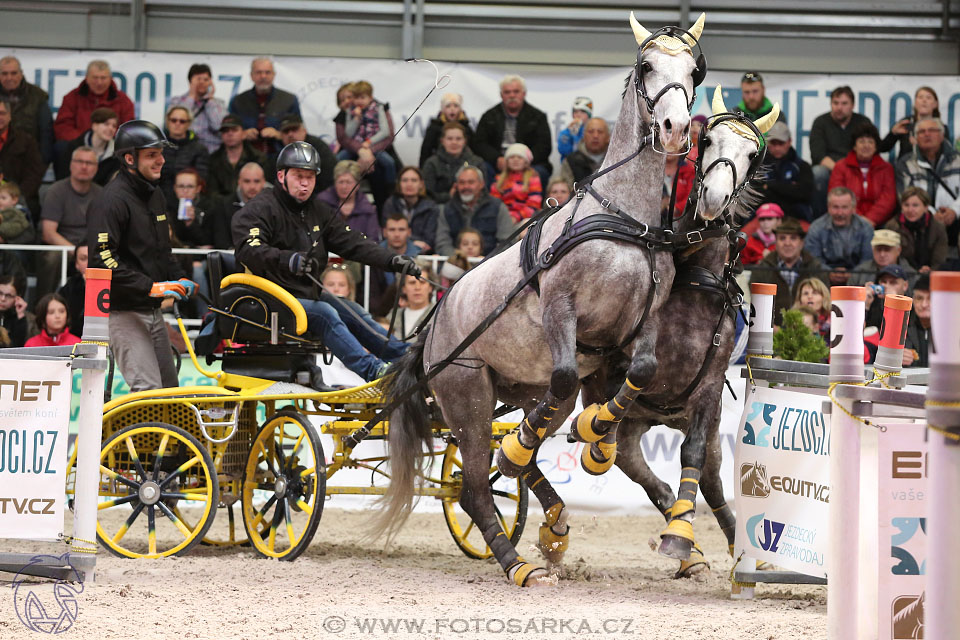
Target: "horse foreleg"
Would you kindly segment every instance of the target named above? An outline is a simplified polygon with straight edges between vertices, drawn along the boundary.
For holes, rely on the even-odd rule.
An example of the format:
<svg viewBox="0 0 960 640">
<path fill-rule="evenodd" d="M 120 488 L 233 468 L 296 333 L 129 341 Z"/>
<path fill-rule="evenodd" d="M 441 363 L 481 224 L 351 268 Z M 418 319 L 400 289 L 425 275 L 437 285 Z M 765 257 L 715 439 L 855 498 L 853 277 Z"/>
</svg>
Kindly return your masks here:
<svg viewBox="0 0 960 640">
<path fill-rule="evenodd" d="M 721 476 L 722 453 L 719 435 L 719 419 L 715 419 L 709 430 L 706 446 L 706 456 L 700 486 L 701 492 L 705 500 L 712 510 L 722 531 L 727 539 L 729 553 L 733 555 L 736 522 L 734 514 L 725 501 Z"/>
</svg>

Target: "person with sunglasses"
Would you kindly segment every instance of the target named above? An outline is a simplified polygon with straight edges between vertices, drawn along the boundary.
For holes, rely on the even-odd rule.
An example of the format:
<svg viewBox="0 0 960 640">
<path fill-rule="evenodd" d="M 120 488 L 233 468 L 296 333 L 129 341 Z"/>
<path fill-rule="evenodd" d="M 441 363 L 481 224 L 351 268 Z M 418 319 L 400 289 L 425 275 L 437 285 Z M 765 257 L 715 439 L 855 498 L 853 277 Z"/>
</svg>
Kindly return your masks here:
<svg viewBox="0 0 960 640">
<path fill-rule="evenodd" d="M 163 149 L 164 163 L 160 184 L 169 208 L 176 206 L 179 201 L 174 188 L 177 174 L 185 168 L 194 168 L 202 179 L 206 179 L 210 163 L 210 156 L 205 145 L 191 128 L 193 118 L 188 108 L 182 105 L 170 107 L 167 112 L 165 120 L 165 132 L 167 139 L 173 145 Z M 172 213 L 177 212 L 174 207 Z"/>
<path fill-rule="evenodd" d="M 771 112 L 774 105 L 765 94 L 765 86 L 761 74 L 757 72 L 747 72 L 741 78 L 741 100 L 734 109 L 734 112 L 747 116 L 751 121 L 755 121 Z M 778 118 L 778 122 L 786 122 L 784 114 L 781 110 Z"/>
</svg>

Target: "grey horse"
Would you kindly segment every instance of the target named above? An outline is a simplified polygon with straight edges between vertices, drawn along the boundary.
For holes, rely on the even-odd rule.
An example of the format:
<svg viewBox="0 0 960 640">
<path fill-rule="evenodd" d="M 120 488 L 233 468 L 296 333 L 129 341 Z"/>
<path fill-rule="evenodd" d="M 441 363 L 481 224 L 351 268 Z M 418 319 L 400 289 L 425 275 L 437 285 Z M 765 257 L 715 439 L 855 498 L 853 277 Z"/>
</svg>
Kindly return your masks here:
<svg viewBox="0 0 960 640">
<path fill-rule="evenodd" d="M 432 394 L 460 449 L 463 465 L 463 488 L 459 502 L 477 526 L 508 578 L 521 587 L 542 583 L 548 571 L 522 559 L 501 528 L 489 486 L 491 418 L 497 399 L 522 408 L 528 413 L 518 430 L 508 436 L 500 450 L 510 453 L 497 459 L 501 472 L 511 477 L 521 474 L 544 508 L 547 522 L 541 528 L 541 549 L 551 563 L 561 560 L 568 536 L 564 504 L 534 463 L 539 444 L 560 426 L 574 407 L 581 380 L 601 366 L 602 356 L 578 354 L 577 344 L 620 347 L 630 356 L 629 383 L 639 387 L 651 380 L 657 367 L 654 351 L 659 327 L 658 310 L 666 299 L 674 274 L 673 254 L 638 244 L 602 238 L 579 243 L 548 269 L 539 272 L 535 287 L 525 286 L 496 320 L 449 365 L 429 381 Z M 695 80 L 702 80 L 705 63 L 692 55 L 703 26 L 703 15 L 688 32 L 648 32 L 631 16 L 631 26 L 640 47 L 601 172 L 621 160 L 632 159 L 592 182 L 597 198 L 582 194 L 542 223 L 536 255 L 542 255 L 569 227 L 620 206 L 623 218 L 636 230 L 658 226 L 666 153 L 683 152 L 687 146 Z M 514 245 L 470 271 L 447 294 L 416 345 L 391 368 L 386 395 L 389 401 L 444 361 L 524 278 L 519 245 Z M 415 481 L 422 472 L 422 450 L 432 436 L 424 393 L 409 397 L 391 417 L 388 439 L 392 479 L 386 502 L 374 526 L 374 534 L 393 534 L 411 509 Z M 633 337 L 634 328 L 648 306 L 643 332 Z"/>
</svg>

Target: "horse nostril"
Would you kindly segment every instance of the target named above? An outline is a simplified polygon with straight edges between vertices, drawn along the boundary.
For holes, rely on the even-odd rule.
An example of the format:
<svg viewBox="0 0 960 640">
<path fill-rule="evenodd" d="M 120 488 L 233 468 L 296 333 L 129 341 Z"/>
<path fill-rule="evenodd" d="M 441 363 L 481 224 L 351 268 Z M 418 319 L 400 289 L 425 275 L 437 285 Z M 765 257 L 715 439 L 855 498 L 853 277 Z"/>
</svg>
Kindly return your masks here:
<svg viewBox="0 0 960 640">
<path fill-rule="evenodd" d="M 664 122 L 664 126 L 667 133 L 673 132 L 672 131 L 672 127 L 673 129 L 672 123 L 670 119 L 666 119 Z"/>
</svg>

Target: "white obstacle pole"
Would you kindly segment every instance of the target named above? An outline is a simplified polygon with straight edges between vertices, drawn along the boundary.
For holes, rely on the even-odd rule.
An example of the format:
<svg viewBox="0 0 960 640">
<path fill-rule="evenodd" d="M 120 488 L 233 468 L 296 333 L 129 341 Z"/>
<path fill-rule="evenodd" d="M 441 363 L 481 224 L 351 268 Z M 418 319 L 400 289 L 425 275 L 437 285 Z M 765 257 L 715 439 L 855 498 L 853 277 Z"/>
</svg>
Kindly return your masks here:
<svg viewBox="0 0 960 640">
<path fill-rule="evenodd" d="M 960 272 L 934 272 L 931 276 L 931 338 L 929 350 L 930 372 L 926 411 L 928 425 L 935 428 L 928 430 L 927 570 L 924 637 L 936 640 L 956 637 L 960 629 L 960 567 L 956 547 L 960 532 L 960 442 L 943 434 L 943 429 L 960 438 L 960 326 Z"/>
<path fill-rule="evenodd" d="M 860 454 L 859 423 L 847 413 L 852 409 L 852 400 L 837 400 L 831 414 L 830 491 L 827 562 L 828 588 L 827 592 L 828 640 L 853 640 L 857 638 L 859 605 L 858 574 L 859 542 L 856 533 L 859 529 L 859 510 Z M 865 289 L 861 287 L 835 286 L 831 288 L 832 307 L 831 322 L 830 382 L 863 382 L 864 365 L 863 328 L 865 313 Z"/>
<path fill-rule="evenodd" d="M 79 429 L 76 443 L 77 459 L 75 478 L 75 515 L 72 548 L 89 553 L 91 548 L 95 548 L 100 473 L 99 468 L 101 442 L 105 371 L 101 369 L 82 369 L 79 414 Z M 112 270 L 88 268 L 86 274 L 84 326 L 82 340 L 86 342 L 98 342 L 97 359 L 106 361 L 107 355 L 106 344 L 109 340 L 108 319 L 110 286 Z M 93 580 L 92 570 L 86 574 L 85 580 Z"/>
</svg>

